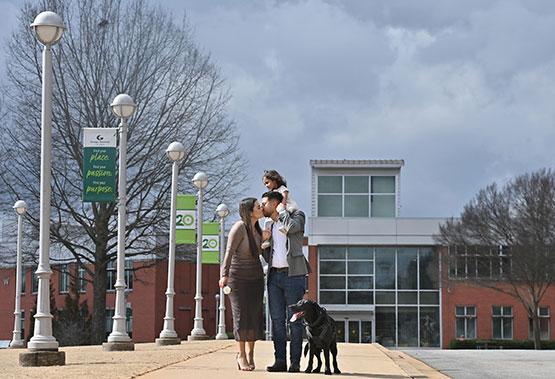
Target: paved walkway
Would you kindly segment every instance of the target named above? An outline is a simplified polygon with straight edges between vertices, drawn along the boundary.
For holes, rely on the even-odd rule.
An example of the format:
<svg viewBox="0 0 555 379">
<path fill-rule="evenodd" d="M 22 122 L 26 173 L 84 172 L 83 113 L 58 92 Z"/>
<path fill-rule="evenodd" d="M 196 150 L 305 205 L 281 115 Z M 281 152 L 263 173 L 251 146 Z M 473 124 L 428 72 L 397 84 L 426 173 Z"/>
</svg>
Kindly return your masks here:
<svg viewBox="0 0 555 379">
<path fill-rule="evenodd" d="M 266 366 L 273 363 L 273 347 L 271 342 L 262 341 L 257 343 L 255 358 L 258 367 L 252 372 L 238 372 L 235 360 L 235 341 L 213 341 L 184 342 L 180 345 L 159 347 L 152 343 L 135 345 L 136 350 L 132 352 L 104 352 L 100 346 L 73 347 L 62 348 L 66 353 L 66 365 L 54 367 L 19 367 L 18 360 L 19 350 L 0 349 L 0 377 L 5 378 L 136 378 L 144 379 L 161 378 L 191 378 L 214 379 L 246 378 L 250 379 L 261 378 L 289 378 L 307 374 L 269 373 L 264 370 Z M 390 351 L 377 344 L 338 344 L 338 363 L 342 373 L 341 377 L 396 379 L 407 378 L 448 378 L 419 361 L 399 351 Z M 301 360 L 301 369 L 306 368 L 307 358 Z M 323 374 L 310 374 L 310 378 L 326 377 Z"/>
</svg>

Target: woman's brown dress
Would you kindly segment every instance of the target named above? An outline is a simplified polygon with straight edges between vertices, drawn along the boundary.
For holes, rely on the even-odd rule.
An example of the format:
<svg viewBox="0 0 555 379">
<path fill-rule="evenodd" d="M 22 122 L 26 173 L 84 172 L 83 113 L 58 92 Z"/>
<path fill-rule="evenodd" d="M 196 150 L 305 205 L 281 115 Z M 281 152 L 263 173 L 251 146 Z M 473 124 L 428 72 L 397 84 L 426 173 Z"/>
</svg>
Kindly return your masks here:
<svg viewBox="0 0 555 379">
<path fill-rule="evenodd" d="M 261 263 L 259 257 L 259 247 L 261 243 L 261 237 L 255 231 L 254 236 L 257 251 L 251 253 L 246 227 L 242 221 L 238 221 L 231 229 L 228 238 L 226 252 L 221 267 L 221 276 L 228 276 L 228 285 L 232 290 L 229 296 L 232 309 L 235 341 L 254 341 L 264 339 L 263 324 L 263 309 L 264 277 Z"/>
</svg>

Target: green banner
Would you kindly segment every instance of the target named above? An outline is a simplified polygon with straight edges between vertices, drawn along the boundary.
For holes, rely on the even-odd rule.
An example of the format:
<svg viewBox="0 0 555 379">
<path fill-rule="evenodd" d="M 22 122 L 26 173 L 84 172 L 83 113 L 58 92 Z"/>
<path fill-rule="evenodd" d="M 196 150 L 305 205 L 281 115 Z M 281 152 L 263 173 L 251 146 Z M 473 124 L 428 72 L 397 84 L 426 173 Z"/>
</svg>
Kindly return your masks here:
<svg viewBox="0 0 555 379">
<path fill-rule="evenodd" d="M 220 224 L 217 222 L 211 222 L 207 223 L 203 223 L 202 250 L 202 264 L 219 264 L 219 249 L 220 245 L 219 240 Z"/>
<path fill-rule="evenodd" d="M 176 208 L 176 244 L 196 244 L 196 195 L 177 195 Z"/>
<path fill-rule="evenodd" d="M 83 202 L 111 202 L 116 201 L 116 142 L 117 128 L 84 128 L 83 155 Z"/>
</svg>

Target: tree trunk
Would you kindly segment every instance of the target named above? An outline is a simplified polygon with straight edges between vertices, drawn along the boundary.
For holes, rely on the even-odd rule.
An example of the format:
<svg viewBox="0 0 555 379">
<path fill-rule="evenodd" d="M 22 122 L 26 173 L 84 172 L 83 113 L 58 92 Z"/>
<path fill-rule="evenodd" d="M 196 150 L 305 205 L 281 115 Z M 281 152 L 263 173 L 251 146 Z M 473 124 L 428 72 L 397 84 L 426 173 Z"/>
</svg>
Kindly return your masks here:
<svg viewBox="0 0 555 379">
<path fill-rule="evenodd" d="M 533 324 L 534 347 L 537 350 L 541 350 L 541 339 L 540 320 L 538 315 L 538 311 L 537 307 L 534 311 L 534 315 L 532 316 Z"/>
<path fill-rule="evenodd" d="M 100 344 L 106 340 L 105 320 L 106 298 L 106 284 L 107 280 L 106 263 L 106 254 L 105 249 L 101 249 L 97 246 L 95 267 L 94 265 L 95 274 L 93 282 L 93 300 L 92 321 L 91 344 Z"/>
</svg>

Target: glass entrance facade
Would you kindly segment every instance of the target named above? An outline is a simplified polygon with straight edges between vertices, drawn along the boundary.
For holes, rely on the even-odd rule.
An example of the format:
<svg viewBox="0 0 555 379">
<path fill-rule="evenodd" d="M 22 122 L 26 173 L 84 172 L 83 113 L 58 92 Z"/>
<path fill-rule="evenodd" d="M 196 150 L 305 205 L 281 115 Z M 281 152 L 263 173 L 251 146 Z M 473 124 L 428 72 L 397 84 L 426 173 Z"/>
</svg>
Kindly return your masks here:
<svg viewBox="0 0 555 379">
<path fill-rule="evenodd" d="M 438 255 L 434 248 L 426 246 L 414 247 L 394 247 L 329 245 L 319 245 L 318 249 L 319 265 L 319 301 L 323 306 L 332 305 L 337 311 L 339 306 L 344 305 L 347 313 L 351 305 L 371 304 L 375 305 L 375 341 L 389 347 L 440 347 L 439 263 Z M 345 323 L 341 335 L 345 342 L 362 341 L 368 325 L 362 325 L 362 321 L 352 320 L 346 321 L 340 320 L 339 323 Z M 371 322 L 363 321 L 369 324 L 371 329 Z"/>
</svg>

